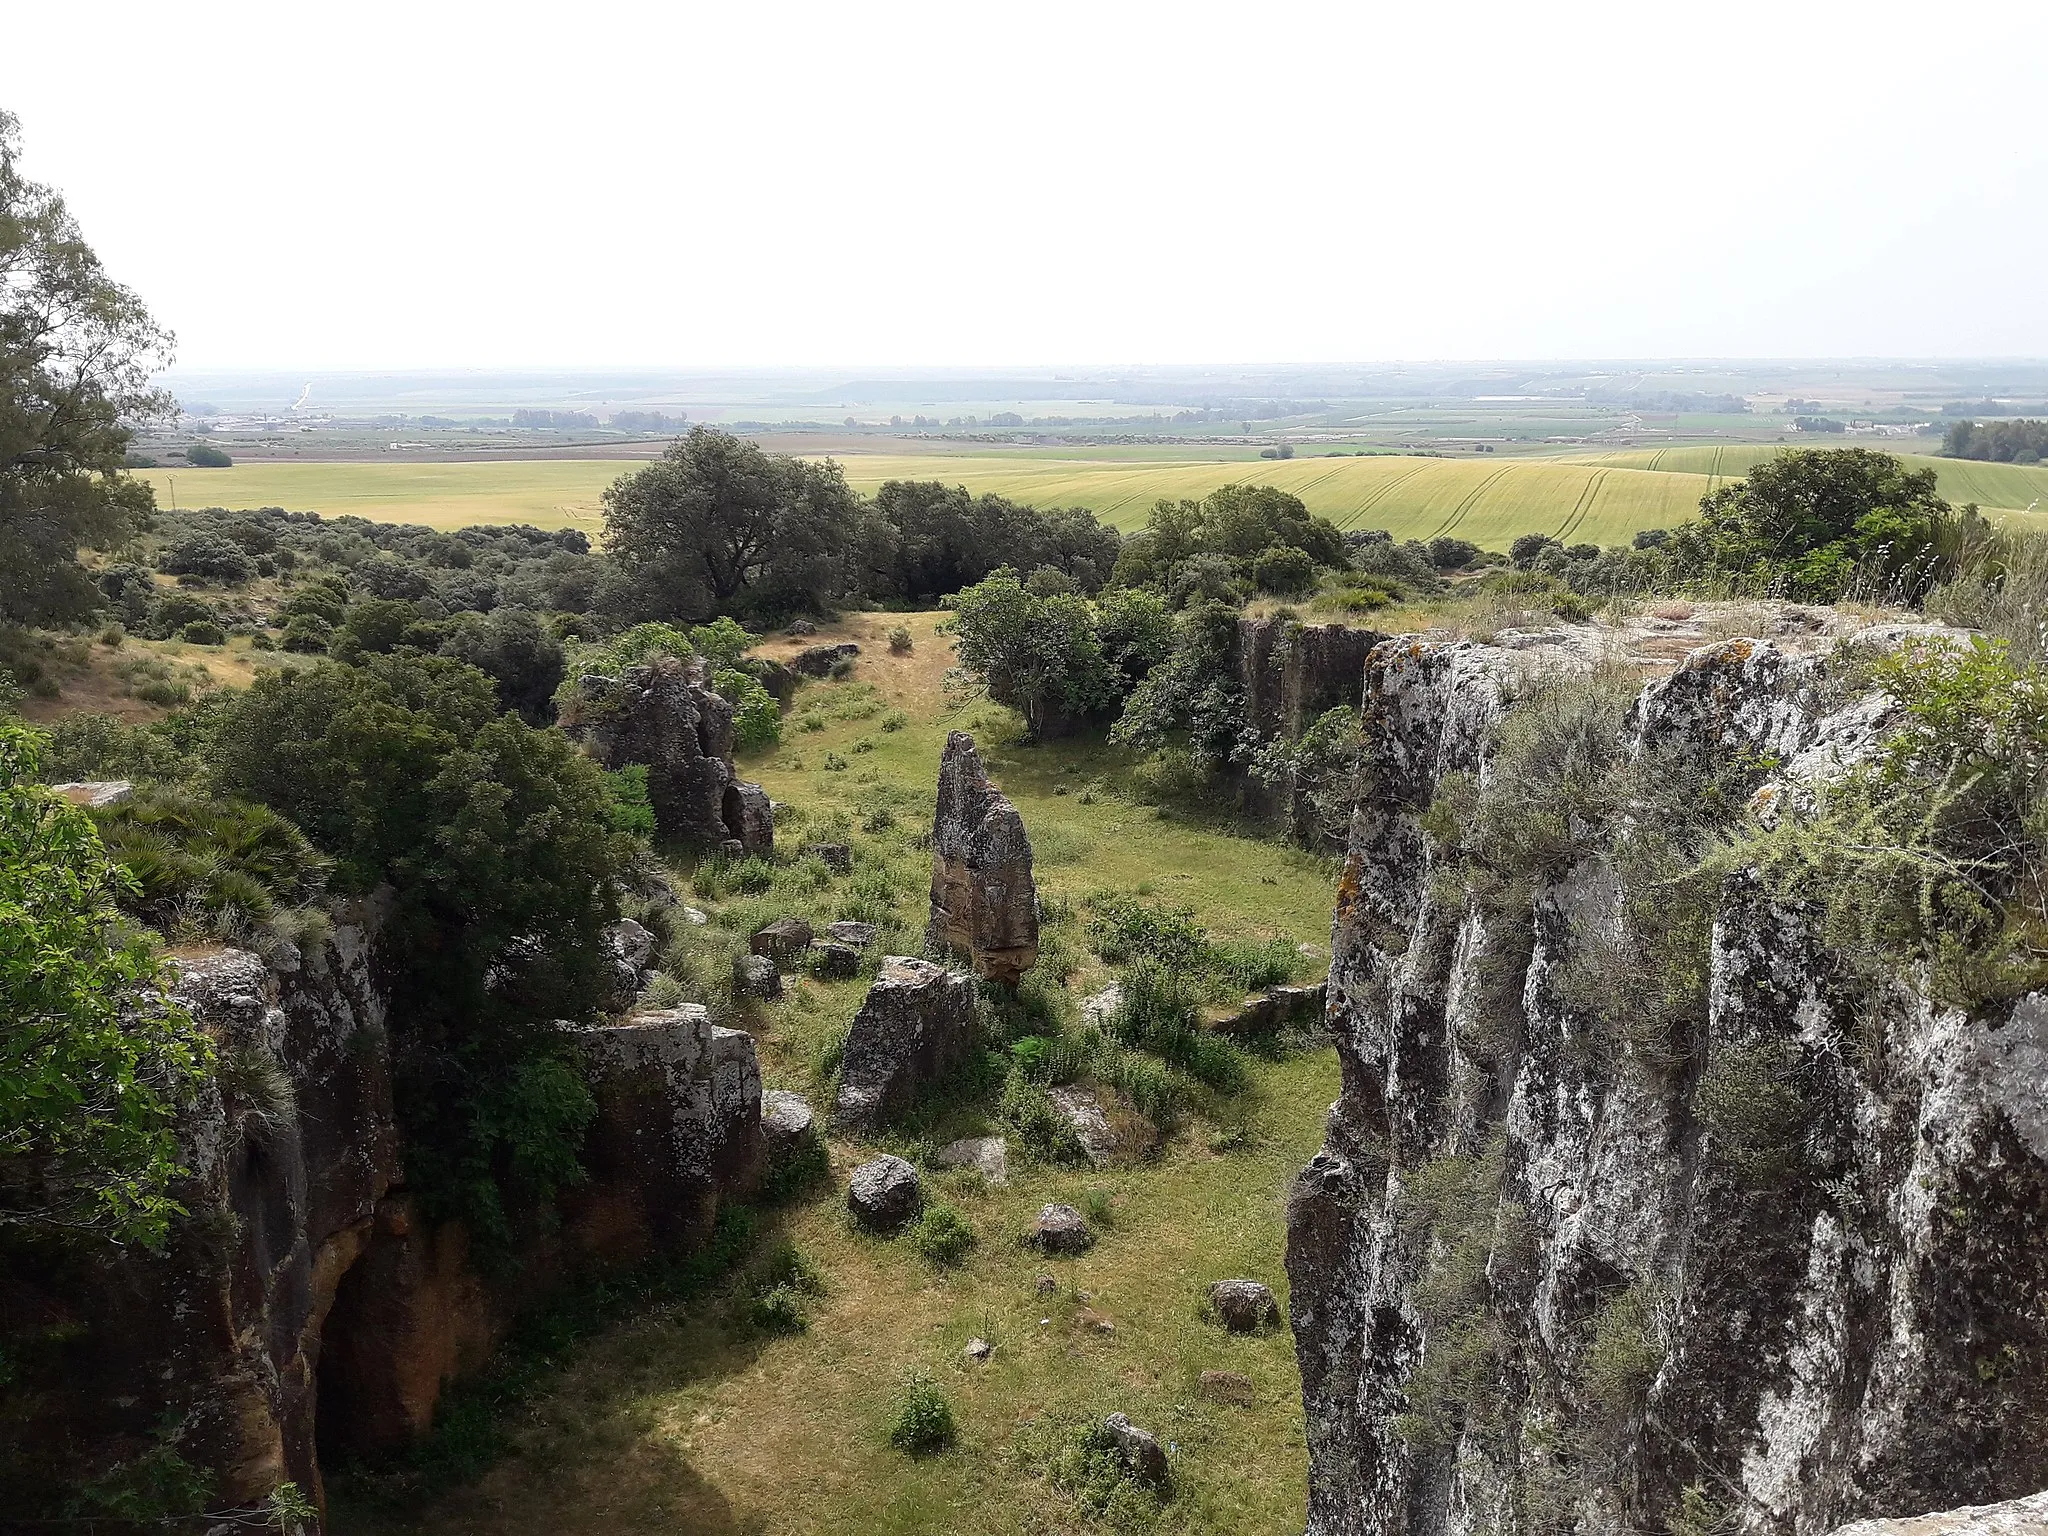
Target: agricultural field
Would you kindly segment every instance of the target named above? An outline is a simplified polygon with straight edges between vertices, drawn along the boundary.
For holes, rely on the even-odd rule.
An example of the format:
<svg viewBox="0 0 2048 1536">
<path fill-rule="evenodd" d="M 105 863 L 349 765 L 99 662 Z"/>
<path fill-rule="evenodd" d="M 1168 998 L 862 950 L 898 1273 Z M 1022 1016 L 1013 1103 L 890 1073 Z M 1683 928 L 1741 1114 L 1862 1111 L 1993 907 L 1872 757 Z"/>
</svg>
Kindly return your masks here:
<svg viewBox="0 0 2048 1536">
<path fill-rule="evenodd" d="M 1288 460 L 1041 457 L 1035 454 L 901 453 L 847 456 L 841 461 L 854 488 L 870 493 L 887 480 L 934 478 L 1040 505 L 1083 505 L 1122 529 L 1140 526 L 1158 498 L 1199 498 L 1226 484 L 1272 484 L 1290 492 L 1341 527 L 1383 527 L 1401 538 L 1456 534 L 1488 548 L 1502 548 L 1519 534 L 1537 530 L 1576 542 L 1621 543 L 1642 528 L 1671 526 L 1693 515 L 1702 495 L 1782 449 L 1762 443 L 1542 457 L 1300 456 Z M 165 504 L 279 507 L 442 527 L 517 522 L 601 531 L 603 489 L 632 464 L 616 460 L 535 460 L 479 463 L 248 463 L 221 470 L 142 471 Z M 2024 513 L 2048 496 L 2048 469 L 1904 455 L 1914 466 L 1936 468 L 1944 496 L 1994 512 Z"/>
<path fill-rule="evenodd" d="M 1199 1111 L 1155 1156 L 1106 1169 L 1023 1164 L 1013 1132 L 1009 1183 L 992 1187 L 971 1172 L 927 1173 L 929 1197 L 955 1207 L 979 1239 L 956 1267 L 921 1259 L 908 1238 L 878 1239 L 850 1225 L 842 1193 L 851 1167 L 882 1149 L 923 1157 L 952 1137 L 1003 1131 L 986 1100 L 947 1101 L 936 1119 L 872 1141 L 831 1137 L 832 1175 L 774 1216 L 770 1238 L 790 1241 L 822 1277 L 804 1331 L 774 1334 L 747 1321 L 745 1274 L 720 1291 L 643 1312 L 589 1340 L 504 1420 L 512 1450 L 480 1477 L 392 1510 L 364 1501 L 345 1475 L 332 1479 L 337 1536 L 592 1536 L 930 1532 L 1009 1536 L 1095 1528 L 1046 1470 L 1045 1456 L 1072 1427 L 1121 1410 L 1172 1446 L 1174 1495 L 1138 1529 L 1285 1536 L 1302 1528 L 1307 1469 L 1298 1372 L 1286 1328 L 1235 1337 L 1199 1315 L 1206 1283 L 1239 1275 L 1266 1281 L 1285 1302 L 1284 1213 L 1290 1183 L 1317 1147 L 1340 1074 L 1331 1048 L 1252 1056 L 1247 1088 Z M 930 614 L 852 616 L 817 636 L 863 647 L 851 679 L 805 685 L 784 723 L 784 742 L 740 764 L 792 810 L 777 831 L 778 848 L 826 834 L 851 841 L 856 874 L 810 891 L 782 883 L 755 896 L 698 884 L 684 895 L 711 912 L 710 934 L 737 937 L 786 910 L 823 922 L 852 900 L 889 902 L 891 942 L 915 944 L 924 919 L 935 772 L 947 729 L 971 728 L 1032 836 L 1047 924 L 1042 972 L 1057 948 L 1076 968 L 1062 991 L 1069 1007 L 1109 978 L 1082 936 L 1083 898 L 1105 887 L 1187 906 L 1214 937 L 1297 945 L 1301 980 L 1326 968 L 1336 869 L 1331 861 L 1157 810 L 1126 793 L 1127 757 L 1096 742 L 1022 746 L 1010 711 L 944 689 L 953 649 Z M 857 1008 L 864 982 L 804 979 L 746 1021 L 759 1042 L 765 1082 L 819 1097 L 821 1055 Z M 911 1458 L 888 1442 L 894 1404 L 909 1372 L 929 1372 L 960 1426 L 953 1447 Z M 1018 1241 L 1040 1205 L 1059 1199 L 1091 1212 L 1100 1240 L 1080 1258 L 1045 1258 Z M 1242 1403 L 1202 1395 L 1203 1370 L 1231 1371 L 1248 1383 Z M 996 1345 L 985 1365 L 962 1358 L 975 1336 Z M 914 648 L 893 653 L 885 635 L 900 623 Z M 783 657 L 805 642 L 776 641 L 760 651 Z"/>
</svg>

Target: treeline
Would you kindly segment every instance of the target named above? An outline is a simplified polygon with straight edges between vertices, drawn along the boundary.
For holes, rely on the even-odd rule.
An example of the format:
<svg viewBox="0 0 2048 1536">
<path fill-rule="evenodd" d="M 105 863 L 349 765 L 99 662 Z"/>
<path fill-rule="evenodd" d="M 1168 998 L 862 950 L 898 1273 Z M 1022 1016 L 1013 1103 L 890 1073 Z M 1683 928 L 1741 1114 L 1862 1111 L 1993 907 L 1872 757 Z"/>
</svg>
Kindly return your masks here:
<svg viewBox="0 0 2048 1536">
<path fill-rule="evenodd" d="M 1945 432 L 1942 451 L 1944 455 L 1959 458 L 2026 465 L 2038 463 L 2048 454 L 2048 420 L 2021 419 L 1981 423 L 1969 420 L 1954 423 Z"/>
</svg>

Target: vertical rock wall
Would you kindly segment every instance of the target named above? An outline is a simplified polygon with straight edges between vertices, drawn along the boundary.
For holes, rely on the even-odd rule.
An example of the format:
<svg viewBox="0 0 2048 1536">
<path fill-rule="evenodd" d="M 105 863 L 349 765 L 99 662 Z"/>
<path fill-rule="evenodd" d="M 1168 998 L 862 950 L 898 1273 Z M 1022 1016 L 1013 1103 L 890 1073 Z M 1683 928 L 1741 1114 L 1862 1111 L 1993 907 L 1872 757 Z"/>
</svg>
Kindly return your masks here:
<svg viewBox="0 0 2048 1536">
<path fill-rule="evenodd" d="M 2012 1498 L 2048 1483 L 2048 1001 L 2033 995 L 1977 1018 L 1933 1008 L 1906 978 L 1878 1000 L 1848 990 L 1804 914 L 1775 907 L 1751 878 L 1723 888 L 1698 963 L 1709 971 L 1704 1034 L 1675 1060 L 1634 1047 L 1597 1051 L 1564 977 L 1575 952 L 1617 909 L 1614 871 L 1591 858 L 1534 891 L 1526 925 L 1511 931 L 1434 880 L 1439 852 L 1419 822 L 1446 773 L 1489 774 L 1492 736 L 1520 668 L 1568 658 L 1406 638 L 1377 646 L 1365 667 L 1366 762 L 1338 894 L 1327 1016 L 1344 1067 L 1324 1146 L 1300 1177 L 1290 1207 L 1288 1262 L 1310 1450 L 1311 1536 L 1662 1531 L 1694 1501 L 1724 1530 L 1809 1536 L 1851 1519 Z M 1702 651 L 1641 695 L 1628 725 L 1631 750 L 1758 754 L 1781 764 L 1767 800 L 1864 752 L 1883 730 L 1889 700 L 1834 698 L 1823 661 L 1743 640 Z M 1798 1160 L 1764 1199 L 1717 1174 L 1700 1093 L 1706 1074 L 1750 1052 L 1799 1085 Z M 1463 1216 L 1479 1245 L 1454 1248 L 1443 1190 L 1456 1168 L 1487 1168 L 1484 1209 Z M 1519 998 L 1518 1038 L 1505 1044 L 1481 1026 L 1481 996 Z M 1443 1301 L 1453 1280 L 1481 1299 L 1460 1314 Z"/>
</svg>

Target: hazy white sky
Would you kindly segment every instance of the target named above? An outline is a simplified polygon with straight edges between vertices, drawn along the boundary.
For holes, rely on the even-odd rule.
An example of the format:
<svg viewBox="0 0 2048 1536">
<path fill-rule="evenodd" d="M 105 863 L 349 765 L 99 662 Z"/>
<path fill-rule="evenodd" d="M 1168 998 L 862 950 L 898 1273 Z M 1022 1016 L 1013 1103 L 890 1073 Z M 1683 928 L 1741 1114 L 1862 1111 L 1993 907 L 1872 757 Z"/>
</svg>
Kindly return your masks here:
<svg viewBox="0 0 2048 1536">
<path fill-rule="evenodd" d="M 289 367 L 1076 363 L 1657 356 L 2048 355 L 2048 4 L 1373 3 L 725 4 L 145 4 L 0 0 L 0 103 L 21 116 L 29 172 L 63 189 L 104 259 L 178 333 L 181 364 Z"/>
</svg>

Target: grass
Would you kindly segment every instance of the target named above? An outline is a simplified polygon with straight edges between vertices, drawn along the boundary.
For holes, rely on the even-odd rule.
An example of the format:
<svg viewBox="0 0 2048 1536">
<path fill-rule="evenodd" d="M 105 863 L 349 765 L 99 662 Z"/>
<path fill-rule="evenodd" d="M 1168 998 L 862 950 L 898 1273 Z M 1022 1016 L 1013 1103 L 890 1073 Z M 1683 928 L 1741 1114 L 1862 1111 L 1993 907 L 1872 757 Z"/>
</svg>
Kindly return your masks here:
<svg viewBox="0 0 2048 1536">
<path fill-rule="evenodd" d="M 956 1213 L 940 1242 L 873 1238 L 847 1222 L 842 1193 L 850 1167 L 882 1146 L 916 1155 L 951 1137 L 998 1129 L 989 1106 L 945 1109 L 916 1125 L 914 1139 L 829 1143 L 833 1175 L 774 1215 L 767 1240 L 792 1244 L 815 1278 L 797 1298 L 778 1269 L 733 1281 L 723 1296 L 651 1308 L 589 1341 L 506 1425 L 514 1451 L 470 1483 L 396 1514 L 337 1501 L 332 1528 L 343 1536 L 665 1533 L 956 1532 L 985 1536 L 1091 1529 L 1080 1495 L 1033 1446 L 1118 1410 L 1173 1444 L 1174 1491 L 1153 1528 L 1186 1532 L 1298 1533 L 1304 1513 L 1306 1465 L 1298 1376 L 1288 1333 L 1232 1337 L 1199 1315 L 1208 1283 L 1242 1274 L 1284 1293 L 1284 1202 L 1293 1177 L 1321 1142 L 1324 1112 L 1340 1086 L 1334 1052 L 1323 1050 L 1249 1063 L 1230 1136 L 1195 1121 L 1150 1161 L 1101 1170 L 1026 1165 L 1013 1135 L 1010 1183 L 993 1189 L 975 1171 L 927 1172 L 928 1202 Z M 838 830 L 854 848 L 855 870 L 818 888 L 797 862 L 776 865 L 765 889 L 717 898 L 704 942 L 729 941 L 782 910 L 826 917 L 851 905 L 884 906 L 897 919 L 892 944 L 916 944 L 930 859 L 913 845 L 929 828 L 938 756 L 948 727 L 972 728 L 1029 828 L 1061 826 L 1069 860 L 1041 869 L 1041 890 L 1055 911 L 1102 887 L 1138 889 L 1187 907 L 1219 937 L 1327 945 L 1334 871 L 1326 862 L 1157 813 L 1119 793 L 1121 758 L 1102 747 L 1017 747 L 1009 711 L 942 693 L 951 648 L 927 615 L 855 615 L 822 634 L 863 646 L 851 681 L 807 684 L 796 703 L 822 723 L 742 768 L 801 813 L 777 832 L 788 849 Z M 812 1091 L 866 984 L 801 978 L 785 1000 L 749 1012 L 768 1084 Z M 954 1443 L 913 1458 L 890 1444 L 907 1383 L 922 1373 L 950 1407 Z M 1055 1200 L 1095 1213 L 1099 1240 L 1085 1256 L 1048 1261 L 1019 1242 L 1039 1208 Z M 1198 1388 L 1203 1369 L 1233 1370 L 1255 1384 L 1249 1409 L 1204 1400 Z M 1068 1006 L 1108 978 L 1098 960 L 1069 955 Z M 886 632 L 899 623 L 913 629 L 913 650 L 891 654 Z M 996 1345 L 985 1365 L 961 1355 L 977 1335 Z M 903 715 L 900 729 L 877 732 L 881 711 Z M 828 749 L 855 766 L 827 773 Z M 1042 1297 L 1036 1278 L 1049 1272 L 1059 1290 Z M 1082 950 L 1078 925 L 1053 928 Z M 774 641 L 770 655 L 815 642 Z"/>
<path fill-rule="evenodd" d="M 1201 497 L 1227 483 L 1274 484 L 1343 527 L 1384 527 L 1403 538 L 1451 533 L 1499 549 L 1523 532 L 1544 531 L 1574 542 L 1623 543 L 1639 528 L 1671 526 L 1692 516 L 1703 493 L 1780 449 L 1770 445 L 1732 444 L 1590 455 L 1568 453 L 1492 460 L 1385 454 L 1272 461 L 1215 457 L 1187 448 L 1179 459 L 927 454 L 848 455 L 842 461 L 851 485 L 868 493 L 890 478 L 936 479 L 1047 506 L 1084 505 L 1122 529 L 1140 526 L 1157 498 Z M 180 505 L 279 506 L 441 527 L 517 522 L 600 531 L 602 490 L 634 464 L 617 460 L 539 460 L 477 463 L 247 463 L 223 470 L 141 471 L 168 503 L 172 477 Z M 1916 466 L 1934 465 L 1949 499 L 2012 513 L 2048 496 L 2048 470 L 1908 456 Z"/>
</svg>

